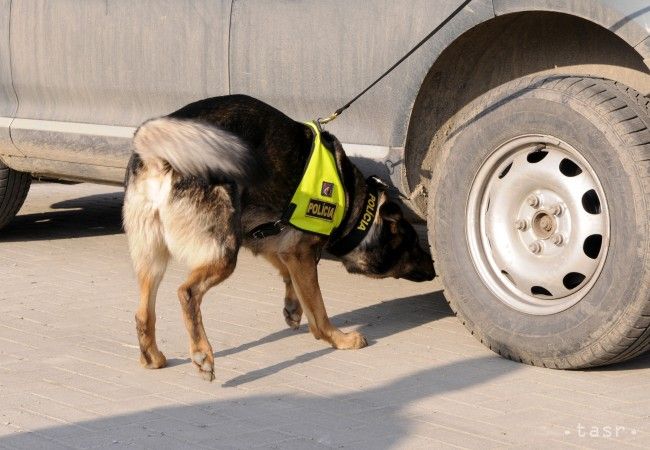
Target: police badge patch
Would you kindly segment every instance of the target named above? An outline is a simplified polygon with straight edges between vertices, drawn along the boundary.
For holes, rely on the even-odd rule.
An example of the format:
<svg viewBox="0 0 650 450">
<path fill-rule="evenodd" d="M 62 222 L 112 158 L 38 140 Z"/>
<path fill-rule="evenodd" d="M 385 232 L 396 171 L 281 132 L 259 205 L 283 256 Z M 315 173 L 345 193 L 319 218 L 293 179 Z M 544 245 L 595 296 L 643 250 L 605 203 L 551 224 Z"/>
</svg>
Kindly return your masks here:
<svg viewBox="0 0 650 450">
<path fill-rule="evenodd" d="M 323 180 L 321 190 L 321 195 L 324 196 L 332 198 L 334 188 L 334 184 Z"/>
</svg>

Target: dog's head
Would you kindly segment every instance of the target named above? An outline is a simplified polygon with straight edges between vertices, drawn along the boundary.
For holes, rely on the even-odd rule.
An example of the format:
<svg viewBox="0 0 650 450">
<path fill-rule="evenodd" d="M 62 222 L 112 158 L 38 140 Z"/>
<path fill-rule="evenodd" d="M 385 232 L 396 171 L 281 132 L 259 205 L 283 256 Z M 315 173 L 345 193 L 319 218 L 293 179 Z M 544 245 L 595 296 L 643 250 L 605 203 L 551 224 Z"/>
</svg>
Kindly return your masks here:
<svg viewBox="0 0 650 450">
<path fill-rule="evenodd" d="M 386 194 L 382 191 L 379 211 L 369 232 L 359 246 L 342 258 L 345 268 L 351 273 L 358 273 L 377 278 L 402 278 L 418 282 L 432 280 L 436 275 L 430 254 L 424 250 L 420 244 L 418 236 L 412 225 L 404 218 L 401 209 L 398 204 L 389 200 Z"/>
</svg>

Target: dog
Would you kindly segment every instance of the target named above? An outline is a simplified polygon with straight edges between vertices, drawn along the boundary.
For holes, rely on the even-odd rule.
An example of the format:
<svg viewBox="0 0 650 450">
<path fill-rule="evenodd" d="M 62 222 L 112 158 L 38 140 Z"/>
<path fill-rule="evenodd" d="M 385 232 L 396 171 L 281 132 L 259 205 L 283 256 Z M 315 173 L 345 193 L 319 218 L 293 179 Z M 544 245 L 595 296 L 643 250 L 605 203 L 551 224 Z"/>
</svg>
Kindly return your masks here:
<svg viewBox="0 0 650 450">
<path fill-rule="evenodd" d="M 200 306 L 206 292 L 229 277 L 235 268 L 240 247 L 245 247 L 264 257 L 278 270 L 286 286 L 283 314 L 288 325 L 297 330 L 305 312 L 311 334 L 338 349 L 357 349 L 368 345 L 363 335 L 355 331 L 345 333 L 332 325 L 326 312 L 318 282 L 317 265 L 323 248 L 332 250 L 352 232 L 355 225 L 367 229 L 362 240 L 338 251 L 346 271 L 378 278 L 392 277 L 418 281 L 433 280 L 435 273 L 431 256 L 420 246 L 416 232 L 379 183 L 374 187 L 347 158 L 340 142 L 325 130 L 320 134 L 323 145 L 332 152 L 345 190 L 348 205 L 344 220 L 332 236 L 309 233 L 280 223 L 279 219 L 301 179 L 315 136 L 312 127 L 294 120 L 262 101 L 243 95 L 231 95 L 200 100 L 166 116 L 146 121 L 136 131 L 133 139 L 134 151 L 127 169 L 123 221 L 140 291 L 140 302 L 135 316 L 142 366 L 154 369 L 166 366 L 166 358 L 158 348 L 155 337 L 155 306 L 157 290 L 170 258 L 175 258 L 190 267 L 189 277 L 177 290 L 190 342 L 190 358 L 205 379 L 214 380 L 214 355 L 203 326 Z M 269 235 L 253 231 L 266 223 L 272 224 Z M 375 202 L 367 202 L 372 189 L 377 189 Z"/>
</svg>

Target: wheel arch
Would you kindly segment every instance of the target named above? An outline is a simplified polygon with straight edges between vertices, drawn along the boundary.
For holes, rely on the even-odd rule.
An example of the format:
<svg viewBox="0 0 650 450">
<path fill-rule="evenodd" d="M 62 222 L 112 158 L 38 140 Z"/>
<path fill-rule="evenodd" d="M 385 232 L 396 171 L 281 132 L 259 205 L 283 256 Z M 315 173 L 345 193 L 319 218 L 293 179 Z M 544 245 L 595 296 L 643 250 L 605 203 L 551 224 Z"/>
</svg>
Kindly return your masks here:
<svg viewBox="0 0 650 450">
<path fill-rule="evenodd" d="M 604 77 L 620 81 L 646 95 L 650 94 L 650 71 L 646 63 L 650 61 L 650 39 L 633 17 L 614 14 L 601 3 L 592 2 L 589 8 L 585 7 L 569 14 L 553 11 L 522 11 L 528 2 L 494 1 L 496 16 L 471 28 L 458 37 L 438 55 L 420 84 L 409 119 L 405 144 L 403 189 L 412 194 L 414 210 L 422 216 L 426 216 L 429 184 L 438 146 L 445 138 L 445 131 L 453 127 L 455 114 L 470 102 L 491 89 L 513 79 L 532 74 L 569 73 Z M 640 10 L 645 14 L 650 7 Z"/>
</svg>

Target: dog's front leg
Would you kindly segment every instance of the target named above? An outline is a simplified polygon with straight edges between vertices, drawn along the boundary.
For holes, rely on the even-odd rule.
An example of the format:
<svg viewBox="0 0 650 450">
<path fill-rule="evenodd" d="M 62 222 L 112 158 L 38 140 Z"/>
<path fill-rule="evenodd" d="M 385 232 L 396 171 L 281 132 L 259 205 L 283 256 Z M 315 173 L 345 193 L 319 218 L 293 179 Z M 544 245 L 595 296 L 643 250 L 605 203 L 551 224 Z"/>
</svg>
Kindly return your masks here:
<svg viewBox="0 0 650 450">
<path fill-rule="evenodd" d="M 303 309 L 307 317 L 312 334 L 317 338 L 322 338 L 338 349 L 358 349 L 367 345 L 365 337 L 357 331 L 345 333 L 332 325 L 327 315 L 318 281 L 317 268 L 317 258 L 315 252 L 308 250 L 280 254 L 280 258 L 288 270 L 293 284 Z"/>
<path fill-rule="evenodd" d="M 285 292 L 283 313 L 286 323 L 293 329 L 298 329 L 300 324 L 303 311 L 293 285 L 290 274 L 286 266 L 275 253 L 268 253 L 263 256 L 276 268 L 277 268 L 285 284 Z"/>
</svg>

